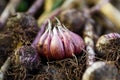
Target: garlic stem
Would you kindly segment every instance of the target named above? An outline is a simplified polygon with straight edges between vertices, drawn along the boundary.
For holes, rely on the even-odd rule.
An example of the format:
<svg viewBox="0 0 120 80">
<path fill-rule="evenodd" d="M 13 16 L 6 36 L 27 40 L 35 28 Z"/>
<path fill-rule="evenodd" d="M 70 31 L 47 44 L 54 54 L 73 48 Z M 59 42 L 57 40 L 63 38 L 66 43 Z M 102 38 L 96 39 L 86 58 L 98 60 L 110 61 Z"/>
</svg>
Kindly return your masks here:
<svg viewBox="0 0 120 80">
<path fill-rule="evenodd" d="M 69 8 L 74 7 L 74 6 L 79 4 L 81 2 L 78 0 L 66 0 L 62 5 L 62 6 L 58 8 L 51 12 L 43 13 L 43 15 L 38 18 L 38 25 L 41 25 L 47 18 L 51 19 L 55 16 L 60 14 L 63 10 Z"/>
<path fill-rule="evenodd" d="M 95 61 L 95 57 L 94 44 L 93 38 L 94 38 L 93 26 L 92 25 L 90 22 L 87 22 L 85 27 L 84 34 L 84 40 L 86 45 L 87 55 L 87 66 L 91 66 L 94 62 Z"/>
<path fill-rule="evenodd" d="M 1 23 L 0 28 L 2 28 L 4 26 L 7 20 L 10 15 L 11 12 L 12 14 L 16 11 L 15 10 L 20 2 L 21 1 L 23 0 L 10 0 L 10 1 L 4 10 L 0 17 L 0 25 Z"/>
<path fill-rule="evenodd" d="M 96 6 L 99 6 L 98 9 L 102 14 L 104 14 L 115 26 L 118 29 L 120 30 L 120 22 L 119 21 L 120 21 L 120 11 L 116 8 L 110 3 L 109 0 L 87 0 L 89 2 L 97 5 Z M 104 3 L 104 4 L 103 4 Z M 100 5 L 100 6 L 99 5 Z"/>
<path fill-rule="evenodd" d="M 5 73 L 8 69 L 10 65 L 10 57 L 8 57 L 4 64 L 1 66 L 0 73 L 0 80 L 4 80 L 4 77 Z"/>
<path fill-rule="evenodd" d="M 120 19 L 120 11 L 119 11 L 113 6 L 109 3 L 107 3 L 107 4 L 101 7 L 100 12 L 104 14 L 109 20 L 111 20 L 112 23 L 115 24 L 115 27 L 120 30 L 120 21 L 119 23 Z"/>
<path fill-rule="evenodd" d="M 30 8 L 28 9 L 27 13 L 32 14 L 30 15 L 34 15 L 37 11 L 43 4 L 44 0 L 36 0 Z"/>
<path fill-rule="evenodd" d="M 62 9 L 60 8 L 58 8 L 56 9 L 50 13 L 46 14 L 44 19 L 44 15 L 43 17 L 41 16 L 39 17 L 37 21 L 39 26 L 40 25 L 48 18 L 51 19 L 55 16 L 61 13 Z"/>
<path fill-rule="evenodd" d="M 89 4 L 96 4 L 100 2 L 100 4 L 111 1 L 109 0 L 87 0 L 85 1 Z"/>
</svg>

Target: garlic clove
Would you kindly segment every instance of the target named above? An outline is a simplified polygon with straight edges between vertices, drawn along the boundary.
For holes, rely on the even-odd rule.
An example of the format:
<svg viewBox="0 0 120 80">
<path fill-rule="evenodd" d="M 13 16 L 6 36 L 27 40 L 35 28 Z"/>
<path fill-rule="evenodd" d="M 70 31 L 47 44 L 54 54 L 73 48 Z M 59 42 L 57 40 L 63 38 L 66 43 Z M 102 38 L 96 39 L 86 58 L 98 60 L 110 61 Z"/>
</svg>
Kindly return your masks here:
<svg viewBox="0 0 120 80">
<path fill-rule="evenodd" d="M 75 45 L 76 49 L 76 54 L 80 53 L 85 47 L 85 46 L 84 42 L 82 38 L 76 34 L 72 32 L 70 32 L 70 34 L 72 38 L 71 38 L 74 45 Z"/>
<path fill-rule="evenodd" d="M 51 31 L 50 29 L 47 37 L 44 42 L 43 47 L 44 54 L 48 59 L 51 58 L 52 58 L 52 56 L 50 52 L 50 48 L 51 40 L 52 36 Z"/>
<path fill-rule="evenodd" d="M 44 32 L 39 41 L 39 46 L 43 46 L 44 41 L 46 38 L 48 34 L 48 30 L 46 30 L 45 33 Z"/>
<path fill-rule="evenodd" d="M 48 29 L 47 29 L 40 38 L 40 39 L 37 46 L 38 53 L 41 54 L 44 52 L 42 50 L 44 42 L 48 35 Z"/>
<path fill-rule="evenodd" d="M 67 29 L 66 28 L 65 32 L 69 39 L 70 37 L 71 41 L 73 44 L 75 48 L 75 54 L 79 54 L 82 50 L 83 48 L 84 50 L 85 45 L 83 39 L 79 36 L 76 34 L 72 32 Z M 65 29 L 65 26 L 64 27 Z"/>
<path fill-rule="evenodd" d="M 40 47 L 42 47 L 44 42 L 48 35 L 48 34 L 51 30 L 51 23 L 49 19 L 48 20 L 48 27 L 40 38 L 40 39 L 38 43 Z"/>
<path fill-rule="evenodd" d="M 62 42 L 59 36 L 58 35 L 56 27 L 54 27 L 53 30 L 53 36 L 51 41 L 50 50 L 51 54 L 54 59 L 63 59 L 65 56 L 65 54 Z"/>
<path fill-rule="evenodd" d="M 70 40 L 64 33 L 60 28 L 61 28 L 63 27 L 58 27 L 60 35 L 62 36 L 64 47 L 65 53 L 65 57 L 72 57 L 74 53 L 74 47 L 71 41 Z"/>
<path fill-rule="evenodd" d="M 72 49 L 73 51 L 73 45 L 74 47 L 75 51 L 74 49 L 75 54 L 79 54 L 82 50 L 83 48 L 84 50 L 85 45 L 83 39 L 79 36 L 66 28 L 62 23 L 61 25 L 61 23 L 56 17 L 56 19 L 58 23 L 58 25 L 56 26 L 61 27 L 61 31 L 62 30 L 65 32 L 67 39 L 70 39 L 70 44 L 71 42 L 70 46 Z M 72 52 L 72 54 L 73 54 L 73 53 Z"/>
</svg>

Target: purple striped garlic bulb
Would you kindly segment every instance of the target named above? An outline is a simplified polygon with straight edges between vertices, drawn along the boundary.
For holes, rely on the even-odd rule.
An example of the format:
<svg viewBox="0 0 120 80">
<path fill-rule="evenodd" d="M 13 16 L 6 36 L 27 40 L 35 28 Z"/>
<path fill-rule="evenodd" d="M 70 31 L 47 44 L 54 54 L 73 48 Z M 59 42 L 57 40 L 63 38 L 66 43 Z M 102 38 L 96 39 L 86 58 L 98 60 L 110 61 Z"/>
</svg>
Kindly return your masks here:
<svg viewBox="0 0 120 80">
<path fill-rule="evenodd" d="M 22 46 L 17 53 L 17 54 L 19 58 L 19 63 L 26 67 L 26 68 L 30 69 L 37 68 L 40 62 L 38 55 L 38 54 L 35 49 L 36 48 L 34 48 L 31 46 L 30 46 L 24 45 L 26 46 Z"/>
<path fill-rule="evenodd" d="M 72 57 L 74 55 L 80 54 L 83 49 L 84 49 L 85 45 L 83 39 L 78 35 L 74 33 L 69 30 L 63 25 L 61 23 L 57 18 L 57 22 L 58 22 L 53 28 L 50 21 L 48 21 L 48 27 L 45 31 L 40 38 L 38 43 L 37 46 L 38 53 L 43 56 L 49 59 L 62 59 Z"/>
</svg>

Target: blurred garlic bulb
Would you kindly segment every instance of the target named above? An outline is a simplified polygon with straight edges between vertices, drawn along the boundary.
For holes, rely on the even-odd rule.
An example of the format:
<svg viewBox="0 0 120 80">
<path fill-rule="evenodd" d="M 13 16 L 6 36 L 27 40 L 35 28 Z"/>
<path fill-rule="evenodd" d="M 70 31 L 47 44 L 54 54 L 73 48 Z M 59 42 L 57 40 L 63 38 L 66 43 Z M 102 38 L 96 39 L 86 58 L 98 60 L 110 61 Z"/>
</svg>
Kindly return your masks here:
<svg viewBox="0 0 120 80">
<path fill-rule="evenodd" d="M 36 51 L 33 47 L 29 46 L 25 45 L 27 46 L 23 46 L 18 50 L 17 54 L 15 54 L 17 58 L 18 55 L 18 60 L 19 58 L 18 62 L 19 61 L 18 63 L 22 64 L 24 66 L 29 69 L 37 68 L 40 62 L 38 55 Z M 17 60 L 17 59 L 16 58 L 16 60 Z"/>
<path fill-rule="evenodd" d="M 84 28 L 82 26 L 84 25 L 85 19 L 80 11 L 76 9 L 67 9 L 69 10 L 65 10 L 60 14 L 60 18 L 62 22 L 64 22 L 65 25 L 67 25 L 67 28 L 76 33 L 80 33 L 80 31 Z"/>
<path fill-rule="evenodd" d="M 62 59 L 70 57 L 74 56 L 73 55 L 81 53 L 82 49 L 84 49 L 85 46 L 84 43 L 83 39 L 78 35 L 74 33 L 69 30 L 63 25 L 61 23 L 57 18 L 57 22 L 58 22 L 53 28 L 50 21 L 48 23 L 48 27 L 39 40 L 38 44 L 37 45 L 37 49 L 39 54 L 49 59 Z"/>
<path fill-rule="evenodd" d="M 30 16 L 32 15 L 21 13 L 16 13 L 16 14 L 11 16 L 8 20 L 6 24 L 5 31 L 5 32 L 9 34 L 9 33 L 13 34 L 11 35 L 14 36 L 16 41 L 18 42 L 19 41 L 23 41 L 23 43 L 28 42 L 32 42 L 34 39 L 39 29 L 35 19 L 33 18 L 35 17 Z"/>
<path fill-rule="evenodd" d="M 82 80 L 119 80 L 120 75 L 119 74 L 117 67 L 113 64 L 109 62 L 105 62 L 99 61 L 97 62 L 96 62 L 86 69 L 86 70 L 83 75 Z"/>
</svg>

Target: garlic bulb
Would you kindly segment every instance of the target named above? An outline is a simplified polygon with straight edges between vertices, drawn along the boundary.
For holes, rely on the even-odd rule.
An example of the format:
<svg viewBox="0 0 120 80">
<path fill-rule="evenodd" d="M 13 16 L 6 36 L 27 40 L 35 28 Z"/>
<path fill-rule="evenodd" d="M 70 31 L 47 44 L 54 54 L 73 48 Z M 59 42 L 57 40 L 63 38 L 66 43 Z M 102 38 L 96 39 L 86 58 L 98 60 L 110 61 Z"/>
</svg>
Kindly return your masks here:
<svg viewBox="0 0 120 80">
<path fill-rule="evenodd" d="M 37 25 L 36 20 L 34 19 L 35 18 L 28 14 L 18 13 L 15 15 L 10 17 L 7 22 L 6 25 L 5 33 L 11 33 L 13 38 L 14 37 L 15 37 L 15 41 L 19 42 L 20 41 L 24 42 L 22 43 L 28 42 L 32 42 L 34 39 L 39 29 Z"/>
<path fill-rule="evenodd" d="M 106 60 L 114 60 L 118 57 L 116 56 L 120 54 L 120 34 L 116 33 L 111 33 L 104 35 L 99 38 L 96 45 L 97 51 L 101 53 L 98 55 L 103 56 L 106 58 L 108 59 Z"/>
<path fill-rule="evenodd" d="M 36 51 L 33 47 L 29 46 L 23 46 L 18 50 L 17 54 L 14 54 L 19 57 L 18 60 L 19 58 L 18 62 L 19 61 L 18 63 L 22 64 L 24 66 L 29 69 L 32 69 L 38 67 L 38 66 L 40 62 L 38 55 Z"/>
<path fill-rule="evenodd" d="M 62 24 L 61 24 L 59 20 L 57 18 L 58 23 L 53 27 L 52 28 L 50 20 L 48 23 L 48 27 L 39 40 L 38 44 L 37 45 L 37 49 L 39 54 L 49 59 L 62 59 L 66 58 L 71 57 L 75 54 L 79 54 L 85 46 L 84 43 L 83 39 L 78 35 L 74 33 L 69 30 Z"/>
<path fill-rule="evenodd" d="M 120 75 L 119 74 L 118 70 L 115 65 L 111 64 L 113 63 L 108 63 L 100 61 L 99 61 L 97 62 L 96 62 L 86 69 L 86 70 L 83 75 L 82 80 L 119 80 Z"/>
<path fill-rule="evenodd" d="M 85 22 L 85 17 L 84 19 L 83 15 L 79 10 L 75 9 L 71 8 L 73 9 L 68 9 L 63 11 L 60 15 L 60 19 L 61 19 L 63 23 L 64 21 L 64 24 L 68 25 L 67 28 L 68 28 L 72 31 L 77 33 L 81 33 L 80 32 L 83 28 L 83 26 Z"/>
</svg>

